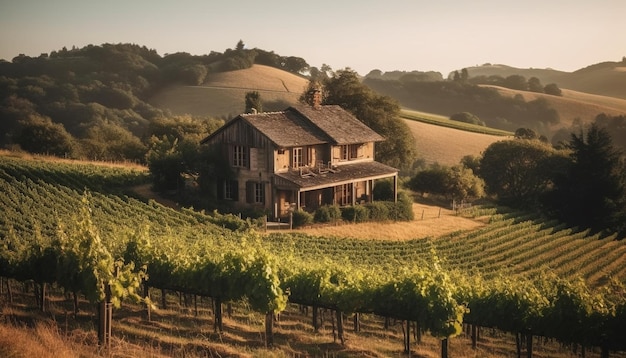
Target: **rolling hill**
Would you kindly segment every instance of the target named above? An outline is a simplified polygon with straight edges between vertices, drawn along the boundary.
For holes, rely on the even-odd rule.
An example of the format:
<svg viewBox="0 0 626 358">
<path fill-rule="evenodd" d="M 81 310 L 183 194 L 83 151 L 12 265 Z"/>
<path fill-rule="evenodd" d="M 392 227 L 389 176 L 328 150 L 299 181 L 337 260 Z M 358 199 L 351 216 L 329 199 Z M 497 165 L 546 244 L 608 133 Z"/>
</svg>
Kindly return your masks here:
<svg viewBox="0 0 626 358">
<path fill-rule="evenodd" d="M 490 64 L 466 68 L 470 77 L 495 75 L 505 77 L 512 75 L 522 75 L 527 79 L 531 77 L 538 77 L 543 84 L 556 83 L 559 87 L 575 91 L 599 95 L 626 99 L 626 61 L 622 60 L 621 62 L 604 62 L 588 66 L 573 72 L 567 72 L 550 69 L 524 69 L 498 64 L 494 65 Z"/>
<path fill-rule="evenodd" d="M 613 97 L 598 95 L 566 89 L 562 89 L 562 97 L 533 92 L 516 90 L 495 86 L 487 86 L 494 88 L 503 96 L 513 97 L 520 94 L 527 101 L 531 101 L 539 98 L 543 98 L 548 102 L 550 107 L 554 108 L 559 114 L 561 122 L 552 127 L 552 131 L 564 127 L 569 127 L 575 119 L 580 118 L 585 124 L 593 121 L 596 116 L 601 113 L 614 116 L 622 115 L 626 115 L 626 99 L 621 99 Z"/>
<path fill-rule="evenodd" d="M 209 74 L 202 86 L 193 86 L 179 85 L 171 86 L 155 95 L 149 100 L 150 104 L 162 109 L 168 109 L 174 114 L 187 114 L 203 116 L 224 117 L 230 118 L 243 112 L 245 108 L 245 93 L 252 91 L 258 91 L 261 96 L 265 111 L 272 111 L 281 110 L 292 104 L 296 103 L 308 83 L 307 79 L 279 69 L 262 65 L 254 65 L 250 68 L 241 70 Z"/>
<path fill-rule="evenodd" d="M 307 79 L 276 68 L 260 65 L 255 65 L 248 69 L 210 74 L 202 85 L 198 86 L 177 85 L 168 87 L 150 99 L 151 104 L 162 109 L 166 109 L 175 114 L 186 114 L 230 118 L 244 111 L 244 95 L 251 90 L 260 92 L 265 111 L 281 110 L 296 102 L 306 87 Z M 408 120 L 406 122 L 413 134 L 418 155 L 428 163 L 437 163 L 449 165 L 457 164 L 464 155 L 480 155 L 484 149 L 492 143 L 507 137 L 477 133 L 471 133 L 461 130 Z M 492 86 L 503 96 L 510 97 L 520 95 L 527 101 L 543 98 L 559 113 L 561 121 L 549 129 L 554 132 L 561 128 L 569 128 L 574 120 L 579 118 L 584 122 L 590 122 L 600 113 L 615 115 L 626 114 L 626 99 L 587 93 L 564 88 L 562 97 L 553 96 Z M 533 69 L 522 72 L 527 76 L 543 76 L 542 83 L 567 74 L 558 71 Z M 496 70 L 495 74 L 506 75 L 518 69 L 506 66 L 493 65 L 473 69 L 479 74 L 486 74 L 487 69 Z M 605 66 L 596 71 L 586 70 L 588 72 L 607 71 Z M 400 101 L 404 106 L 418 110 L 404 102 Z M 452 113 L 437 113 L 447 117 Z"/>
</svg>

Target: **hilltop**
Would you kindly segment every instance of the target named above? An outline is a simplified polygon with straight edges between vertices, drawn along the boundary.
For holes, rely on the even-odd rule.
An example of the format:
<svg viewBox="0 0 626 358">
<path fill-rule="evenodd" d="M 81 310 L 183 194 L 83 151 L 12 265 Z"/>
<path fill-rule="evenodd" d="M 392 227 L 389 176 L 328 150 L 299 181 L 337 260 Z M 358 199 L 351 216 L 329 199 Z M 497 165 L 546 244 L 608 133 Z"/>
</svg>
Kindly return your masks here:
<svg viewBox="0 0 626 358">
<path fill-rule="evenodd" d="M 224 117 L 230 118 L 243 112 L 245 107 L 245 94 L 250 91 L 258 91 L 262 99 L 265 111 L 272 111 L 281 110 L 296 103 L 306 87 L 308 80 L 301 76 L 269 66 L 261 65 L 254 65 L 250 68 L 227 72 L 209 73 L 202 84 L 197 86 L 182 85 L 178 84 L 170 86 L 159 92 L 147 101 L 158 108 L 170 110 L 173 114 L 187 114 L 203 116 Z"/>
<path fill-rule="evenodd" d="M 626 59 L 619 62 L 613 62 L 609 61 L 591 65 L 573 72 L 568 72 L 551 69 L 518 68 L 500 64 L 485 64 L 481 66 L 466 67 L 470 77 L 485 76 L 496 76 L 507 77 L 513 75 L 520 75 L 527 78 L 536 77 L 544 84 L 551 83 L 556 83 L 559 87 L 575 91 L 582 92 L 604 96 L 626 99 Z"/>
</svg>

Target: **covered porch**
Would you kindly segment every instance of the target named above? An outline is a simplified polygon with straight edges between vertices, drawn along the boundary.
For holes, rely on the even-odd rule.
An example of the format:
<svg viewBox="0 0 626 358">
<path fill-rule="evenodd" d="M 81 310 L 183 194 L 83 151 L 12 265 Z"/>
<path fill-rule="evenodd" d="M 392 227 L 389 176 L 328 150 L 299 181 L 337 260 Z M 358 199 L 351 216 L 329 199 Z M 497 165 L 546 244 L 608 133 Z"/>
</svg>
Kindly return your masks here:
<svg viewBox="0 0 626 358">
<path fill-rule="evenodd" d="M 311 212 L 324 205 L 336 205 L 343 206 L 367 203 L 376 200 L 373 196 L 373 189 L 377 180 L 393 178 L 394 197 L 397 201 L 397 169 L 388 166 L 377 162 L 367 162 L 365 163 L 351 164 L 339 166 L 330 171 L 301 170 L 275 174 L 273 186 L 273 213 L 275 218 L 285 217 L 289 215 L 290 210 L 305 210 Z"/>
</svg>

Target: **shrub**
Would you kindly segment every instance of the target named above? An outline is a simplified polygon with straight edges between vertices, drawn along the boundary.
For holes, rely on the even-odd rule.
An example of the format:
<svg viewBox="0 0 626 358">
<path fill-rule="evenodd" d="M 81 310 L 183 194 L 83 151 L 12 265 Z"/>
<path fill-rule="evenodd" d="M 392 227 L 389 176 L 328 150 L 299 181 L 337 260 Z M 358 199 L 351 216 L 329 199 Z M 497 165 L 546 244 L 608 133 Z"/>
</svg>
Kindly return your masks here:
<svg viewBox="0 0 626 358">
<path fill-rule="evenodd" d="M 412 207 L 413 203 L 411 197 L 407 193 L 403 192 L 398 192 L 398 199 L 397 203 L 391 202 L 385 202 L 389 209 L 389 218 L 393 220 L 400 221 L 410 221 L 414 219 L 414 215 Z"/>
<path fill-rule="evenodd" d="M 313 215 L 305 211 L 301 210 L 297 210 L 293 212 L 292 223 L 294 228 L 299 227 L 301 227 L 313 223 Z"/>
<path fill-rule="evenodd" d="M 366 204 L 366 208 L 368 209 L 369 213 L 369 217 L 371 221 L 385 221 L 390 219 L 390 212 L 388 206 L 383 202 L 374 202 Z"/>
<path fill-rule="evenodd" d="M 325 205 L 320 207 L 316 210 L 314 214 L 314 218 L 315 222 L 325 223 L 330 222 L 335 222 L 341 219 L 342 215 L 340 208 L 336 205 Z"/>
<path fill-rule="evenodd" d="M 347 221 L 352 222 L 365 222 L 369 220 L 369 213 L 366 207 L 362 205 L 351 206 L 345 207 L 341 209 L 342 213 L 342 218 Z"/>
</svg>

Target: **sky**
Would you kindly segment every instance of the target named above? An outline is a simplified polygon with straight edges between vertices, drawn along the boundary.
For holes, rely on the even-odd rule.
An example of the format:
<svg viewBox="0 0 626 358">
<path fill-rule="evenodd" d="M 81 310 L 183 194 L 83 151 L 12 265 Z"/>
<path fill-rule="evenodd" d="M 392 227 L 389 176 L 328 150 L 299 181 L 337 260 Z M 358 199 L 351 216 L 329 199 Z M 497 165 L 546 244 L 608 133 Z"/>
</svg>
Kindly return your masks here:
<svg viewBox="0 0 626 358">
<path fill-rule="evenodd" d="M 358 1 L 326 0 L 228 0 L 222 1 L 202 0 L 153 1 L 139 0 L 0 0 L 0 58 L 8 61 L 20 54 L 34 57 L 59 49 L 107 43 L 133 43 L 156 50 L 160 55 L 182 52 L 198 55 L 234 48 L 241 39 L 247 48 L 258 48 L 285 56 L 303 57 L 309 65 L 319 67 L 326 63 L 335 70 L 349 67 L 363 76 L 375 69 L 383 71 L 438 71 L 445 77 L 452 71 L 485 63 L 500 64 L 523 68 L 551 68 L 569 72 L 603 61 L 620 61 L 626 54 L 626 0 L 429 0 L 362 0 Z"/>
</svg>

